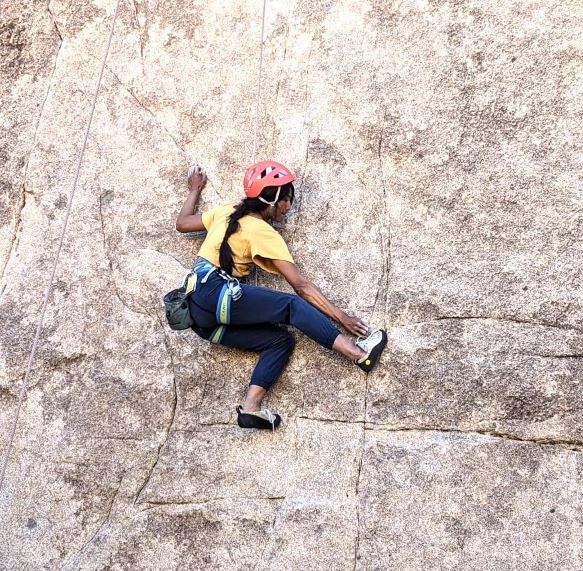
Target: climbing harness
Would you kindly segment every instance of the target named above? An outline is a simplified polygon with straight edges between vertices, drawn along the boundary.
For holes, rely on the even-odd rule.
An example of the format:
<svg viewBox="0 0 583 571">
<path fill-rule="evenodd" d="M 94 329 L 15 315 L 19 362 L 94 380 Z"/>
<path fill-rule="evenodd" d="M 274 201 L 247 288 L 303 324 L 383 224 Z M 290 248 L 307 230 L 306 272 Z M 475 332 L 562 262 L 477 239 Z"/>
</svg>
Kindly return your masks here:
<svg viewBox="0 0 583 571">
<path fill-rule="evenodd" d="M 226 272 L 220 268 L 213 265 L 206 259 L 200 257 L 193 263 L 193 271 L 197 276 L 202 275 L 201 283 L 206 283 L 211 274 L 216 272 L 221 278 L 227 282 L 229 295 L 233 298 L 233 301 L 237 301 L 242 295 L 242 289 L 239 280 Z"/>
<path fill-rule="evenodd" d="M 225 282 L 218 297 L 215 315 L 216 320 L 219 325 L 213 330 L 208 340 L 214 344 L 220 344 L 226 331 L 225 325 L 230 324 L 231 310 L 231 303 L 240 299 L 243 293 L 239 281 L 220 268 L 218 268 L 203 258 L 199 258 L 194 263 L 193 270 L 197 275 L 201 275 L 201 283 L 205 284 L 210 276 L 215 273 Z"/>
<path fill-rule="evenodd" d="M 220 268 L 216 267 L 204 258 L 198 258 L 193 265 L 193 271 L 200 279 L 200 283 L 203 284 L 207 282 L 209 277 L 214 273 L 225 281 L 218 298 L 216 310 L 216 320 L 218 324 L 227 325 L 230 323 L 231 303 L 239 300 L 243 294 L 242 288 L 238 279 L 231 276 L 226 272 Z"/>
<path fill-rule="evenodd" d="M 226 325 L 230 324 L 231 303 L 241 298 L 243 292 L 239 280 L 233 277 L 203 258 L 198 258 L 194 263 L 192 269 L 183 279 L 181 287 L 168 292 L 164 297 L 165 313 L 169 326 L 174 330 L 182 330 L 192 327 L 195 321 L 191 318 L 188 302 L 188 298 L 196 289 L 198 283 L 205 284 L 211 275 L 215 274 L 225 281 L 218 298 L 215 314 L 217 324 Z M 219 342 L 218 334 L 221 338 L 225 328 L 217 328 L 211 337 L 217 339 L 213 342 Z"/>
<path fill-rule="evenodd" d="M 68 199 L 67 207 L 50 277 L 46 289 L 43 303 L 25 374 L 19 393 L 16 410 L 0 473 L 0 489 L 2 489 L 7 465 L 14 441 L 23 399 L 27 391 L 29 378 L 39 339 L 49 298 L 51 292 L 66 231 L 83 159 L 86 147 L 102 79 L 113 36 L 117 15 L 121 0 L 118 0 L 112 18 L 111 27 L 97 81 L 90 113 L 87 124 L 82 147 L 79 157 L 73 184 Z"/>
<path fill-rule="evenodd" d="M 168 321 L 171 328 L 178 329 L 178 327 L 173 327 L 172 318 L 184 324 L 190 319 L 190 324 L 183 328 L 189 327 L 194 324 L 188 308 L 188 296 L 195 291 L 198 284 L 206 284 L 211 275 L 215 274 L 225 282 L 219 294 L 215 311 L 215 318 L 218 325 L 211 333 L 208 339 L 212 344 L 220 344 L 225 333 L 226 327 L 230 322 L 231 314 L 231 304 L 241 298 L 243 291 L 239 281 L 220 268 L 215 266 L 206 259 L 198 257 L 193 264 L 192 271 L 184 278 L 182 287 L 166 294 L 164 301 L 166 308 Z M 168 303 L 165 299 L 170 296 L 169 302 L 175 300 L 184 300 L 185 306 L 180 306 L 180 302 L 176 301 L 177 309 L 172 308 L 173 312 L 169 318 L 168 311 Z M 188 316 L 184 315 L 188 311 Z"/>
</svg>

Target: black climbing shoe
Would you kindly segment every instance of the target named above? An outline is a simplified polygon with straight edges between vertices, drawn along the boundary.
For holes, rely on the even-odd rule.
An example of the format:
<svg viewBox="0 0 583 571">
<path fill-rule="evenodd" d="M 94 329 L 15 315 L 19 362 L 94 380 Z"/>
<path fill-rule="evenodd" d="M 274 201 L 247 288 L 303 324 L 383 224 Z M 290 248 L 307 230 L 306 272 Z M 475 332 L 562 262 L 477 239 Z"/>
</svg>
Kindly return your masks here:
<svg viewBox="0 0 583 571">
<path fill-rule="evenodd" d="M 354 361 L 362 370 L 368 373 L 372 370 L 377 363 L 383 350 L 387 343 L 387 334 L 384 330 L 380 329 L 374 331 L 365 338 L 357 338 L 356 345 L 365 351 L 366 355 L 363 357 Z"/>
<path fill-rule="evenodd" d="M 237 406 L 237 421 L 240 428 L 248 428 L 269 429 L 274 430 L 281 422 L 281 416 L 273 413 L 266 408 L 259 411 L 248 413 L 242 411 L 242 406 Z"/>
</svg>

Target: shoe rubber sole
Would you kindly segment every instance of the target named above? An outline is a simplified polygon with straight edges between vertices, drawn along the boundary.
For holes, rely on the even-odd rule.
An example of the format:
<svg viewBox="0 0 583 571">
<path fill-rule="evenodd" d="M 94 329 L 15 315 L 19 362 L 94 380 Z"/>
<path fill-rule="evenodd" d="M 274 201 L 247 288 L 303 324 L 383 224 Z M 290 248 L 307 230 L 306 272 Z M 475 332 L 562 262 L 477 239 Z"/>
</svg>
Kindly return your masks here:
<svg viewBox="0 0 583 571">
<path fill-rule="evenodd" d="M 274 414 L 275 418 L 273 425 L 267 420 L 252 414 L 245 413 L 241 411 L 241 406 L 237 406 L 237 423 L 239 427 L 244 428 L 266 429 L 271 430 L 278 427 L 281 422 L 281 416 L 278 414 Z"/>
<path fill-rule="evenodd" d="M 367 373 L 371 371 L 375 366 L 378 362 L 383 351 L 388 341 L 388 337 L 385 330 L 381 330 L 382 338 L 380 342 L 374 347 L 369 355 L 366 360 L 361 363 L 356 362 L 357 366 Z"/>
</svg>

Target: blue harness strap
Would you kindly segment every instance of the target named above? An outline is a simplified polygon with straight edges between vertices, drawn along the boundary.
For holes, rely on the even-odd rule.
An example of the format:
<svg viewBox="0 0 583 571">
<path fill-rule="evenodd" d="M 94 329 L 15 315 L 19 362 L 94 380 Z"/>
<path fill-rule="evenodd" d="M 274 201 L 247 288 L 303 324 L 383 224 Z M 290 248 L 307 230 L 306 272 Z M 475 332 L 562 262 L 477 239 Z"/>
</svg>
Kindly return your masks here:
<svg viewBox="0 0 583 571">
<path fill-rule="evenodd" d="M 193 271 L 197 276 L 201 278 L 201 283 L 206 283 L 209 277 L 217 268 L 209 262 L 201 258 L 200 258 L 193 264 Z"/>
<path fill-rule="evenodd" d="M 238 280 L 212 264 L 203 258 L 198 258 L 193 265 L 193 271 L 202 284 L 206 283 L 211 274 L 215 273 L 225 281 L 218 298 L 216 310 L 216 319 L 218 324 L 227 325 L 230 323 L 232 300 L 236 301 L 242 296 L 242 290 Z M 215 330 L 211 336 L 211 340 L 218 336 L 222 337 L 224 332 L 220 327 Z"/>
<path fill-rule="evenodd" d="M 221 325 L 214 329 L 209 338 L 209 341 L 214 344 L 220 344 L 224 335 L 226 328 L 224 325 Z"/>
<path fill-rule="evenodd" d="M 229 283 L 225 283 L 222 288 L 217 301 L 216 317 L 217 323 L 224 324 L 230 324 L 231 302 L 232 298 L 229 287 Z"/>
</svg>

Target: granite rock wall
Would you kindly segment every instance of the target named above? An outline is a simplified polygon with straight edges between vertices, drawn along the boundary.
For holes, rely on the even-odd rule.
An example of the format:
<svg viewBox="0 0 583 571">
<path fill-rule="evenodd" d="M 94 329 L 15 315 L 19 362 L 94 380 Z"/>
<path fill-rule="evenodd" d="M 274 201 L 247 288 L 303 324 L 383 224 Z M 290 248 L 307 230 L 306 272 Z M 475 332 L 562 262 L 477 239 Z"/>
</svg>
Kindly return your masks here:
<svg viewBox="0 0 583 571">
<path fill-rule="evenodd" d="M 296 332 L 297 350 L 268 401 L 285 419 L 276 433 L 242 431 L 233 422 L 256 356 L 207 344 L 190 332 L 173 333 L 165 324 L 160 298 L 180 281 L 203 237 L 176 234 L 173 222 L 185 196 L 185 171 L 196 160 L 210 174 L 201 209 L 240 199 L 242 171 L 253 158 L 262 1 L 193 2 L 122 0 L 68 229 L 0 498 L 0 570 L 237 569 L 579 571 L 583 566 L 582 474 L 583 282 L 583 4 L 573 1 L 409 0 L 267 1 L 263 70 L 258 122 L 258 156 L 279 159 L 297 173 L 298 200 L 282 232 L 301 270 L 338 305 L 389 331 L 390 339 L 380 366 L 370 376 Z M 59 236 L 115 1 L 7 0 L 0 7 L 0 369 L 0 453 L 6 452 L 18 394 Z M 259 274 L 259 284 L 282 289 L 290 287 L 277 277 Z"/>
</svg>

